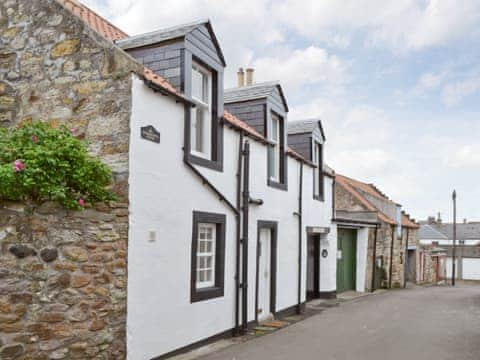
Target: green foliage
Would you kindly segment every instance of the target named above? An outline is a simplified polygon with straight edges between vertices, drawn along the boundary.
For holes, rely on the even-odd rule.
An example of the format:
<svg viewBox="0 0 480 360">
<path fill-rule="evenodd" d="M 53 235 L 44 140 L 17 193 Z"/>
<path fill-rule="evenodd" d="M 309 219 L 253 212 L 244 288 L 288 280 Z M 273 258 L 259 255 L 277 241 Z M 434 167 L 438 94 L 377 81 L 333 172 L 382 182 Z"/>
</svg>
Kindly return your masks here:
<svg viewBox="0 0 480 360">
<path fill-rule="evenodd" d="M 27 201 L 41 202 L 46 201 L 55 201 L 70 209 L 82 209 L 85 202 L 95 203 L 114 199 L 114 195 L 109 189 L 113 179 L 111 170 L 104 164 L 97 159 L 88 154 L 86 143 L 74 137 L 66 127 L 54 128 L 46 123 L 35 121 L 16 128 L 0 129 L 0 200 Z"/>
</svg>

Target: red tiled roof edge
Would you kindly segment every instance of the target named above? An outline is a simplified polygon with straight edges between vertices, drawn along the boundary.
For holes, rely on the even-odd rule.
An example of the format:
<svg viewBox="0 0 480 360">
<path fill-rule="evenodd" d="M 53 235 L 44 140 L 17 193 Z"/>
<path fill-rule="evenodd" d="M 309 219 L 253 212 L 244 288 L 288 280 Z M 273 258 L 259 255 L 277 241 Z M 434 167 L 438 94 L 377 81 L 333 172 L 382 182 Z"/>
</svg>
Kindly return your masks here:
<svg viewBox="0 0 480 360">
<path fill-rule="evenodd" d="M 120 29 L 88 7 L 76 0 L 56 0 L 57 2 L 72 13 L 79 18 L 92 29 L 96 32 L 101 35 L 108 40 L 113 41 L 129 37 L 130 36 Z"/>
<path fill-rule="evenodd" d="M 379 219 L 391 225 L 395 225 L 396 223 L 395 221 L 386 215 L 377 208 L 361 195 L 354 187 L 354 186 L 349 183 L 346 177 L 337 174 L 336 179 L 337 183 L 341 184 L 345 189 L 370 211 L 374 211 L 378 213 Z"/>
<path fill-rule="evenodd" d="M 87 26 L 107 40 L 114 43 L 116 40 L 128 37 L 128 35 L 120 29 L 112 24 L 107 20 L 83 4 L 76 0 L 56 0 L 61 6 L 85 23 Z M 179 92 L 165 79 L 139 63 L 133 58 L 131 60 L 140 66 L 135 72 L 143 79 L 163 89 L 178 99 L 185 102 L 190 102 L 184 95 Z M 123 50 L 118 47 L 117 48 L 123 52 Z"/>
</svg>

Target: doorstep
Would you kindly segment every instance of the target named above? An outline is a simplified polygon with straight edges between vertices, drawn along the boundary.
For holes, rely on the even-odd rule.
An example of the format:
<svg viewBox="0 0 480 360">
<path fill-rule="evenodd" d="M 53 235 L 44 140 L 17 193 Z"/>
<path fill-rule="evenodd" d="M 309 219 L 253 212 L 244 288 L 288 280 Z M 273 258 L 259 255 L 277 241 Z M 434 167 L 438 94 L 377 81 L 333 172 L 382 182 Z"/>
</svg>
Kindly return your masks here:
<svg viewBox="0 0 480 360">
<path fill-rule="evenodd" d="M 377 290 L 373 293 L 357 293 L 339 294 L 337 299 L 327 299 L 329 300 L 319 299 L 313 300 L 306 303 L 305 310 L 300 314 L 296 314 L 278 318 L 278 319 L 262 322 L 258 326 L 254 327 L 244 335 L 227 339 L 220 340 L 193 350 L 184 354 L 178 355 L 170 358 L 170 360 L 196 360 L 231 346 L 251 340 L 259 337 L 266 336 L 280 330 L 311 317 L 318 315 L 322 312 L 330 308 L 336 307 L 345 302 L 351 301 L 368 296 L 380 294 L 388 290 Z"/>
</svg>

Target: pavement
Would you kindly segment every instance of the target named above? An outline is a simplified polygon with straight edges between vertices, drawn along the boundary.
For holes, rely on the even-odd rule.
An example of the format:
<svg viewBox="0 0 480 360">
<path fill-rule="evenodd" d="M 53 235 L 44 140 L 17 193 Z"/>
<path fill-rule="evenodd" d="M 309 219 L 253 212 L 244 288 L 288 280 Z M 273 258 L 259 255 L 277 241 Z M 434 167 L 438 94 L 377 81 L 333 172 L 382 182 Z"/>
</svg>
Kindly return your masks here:
<svg viewBox="0 0 480 360">
<path fill-rule="evenodd" d="M 414 288 L 388 291 L 372 296 L 359 297 L 323 311 L 316 315 L 270 334 L 223 348 L 200 358 L 204 360 L 305 360 L 315 359 L 330 360 L 461 360 L 480 360 L 480 286 L 464 284 L 454 288 L 442 287 Z"/>
</svg>

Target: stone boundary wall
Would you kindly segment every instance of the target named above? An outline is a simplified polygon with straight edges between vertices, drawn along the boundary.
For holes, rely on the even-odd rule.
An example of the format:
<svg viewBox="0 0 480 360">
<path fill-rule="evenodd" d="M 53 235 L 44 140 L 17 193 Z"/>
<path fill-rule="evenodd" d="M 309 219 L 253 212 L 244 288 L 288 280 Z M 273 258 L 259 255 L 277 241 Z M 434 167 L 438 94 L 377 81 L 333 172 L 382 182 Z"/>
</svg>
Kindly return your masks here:
<svg viewBox="0 0 480 360">
<path fill-rule="evenodd" d="M 125 353 L 125 337 L 128 213 L 127 204 L 118 203 L 78 212 L 68 212 L 51 203 L 46 203 L 35 209 L 21 204 L 2 204 L 0 208 L 0 359 L 18 358 L 27 359 L 49 359 L 78 358 L 121 359 Z"/>
<path fill-rule="evenodd" d="M 54 126 L 64 125 L 74 130 L 77 136 L 88 141 L 91 154 L 97 156 L 114 170 L 114 189 L 118 196 L 118 203 L 90 208 L 82 212 L 68 212 L 49 203 L 32 207 L 24 204 L 0 204 L 0 359 L 124 359 L 126 351 L 126 303 L 129 171 L 128 167 L 131 107 L 132 73 L 140 71 L 138 65 L 125 53 L 99 35 L 54 0 L 1 0 L 0 5 L 0 127 L 11 127 L 33 120 L 48 121 Z"/>
</svg>

